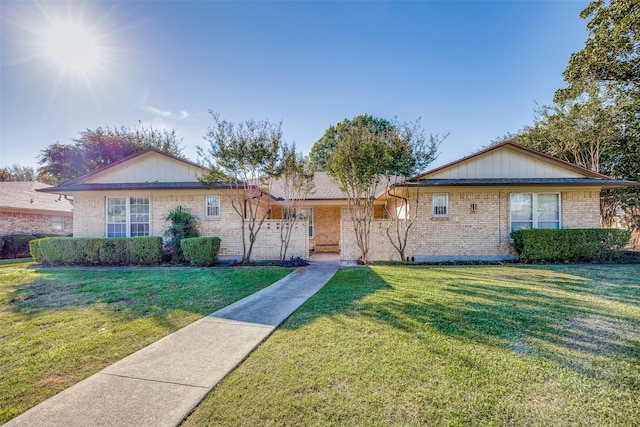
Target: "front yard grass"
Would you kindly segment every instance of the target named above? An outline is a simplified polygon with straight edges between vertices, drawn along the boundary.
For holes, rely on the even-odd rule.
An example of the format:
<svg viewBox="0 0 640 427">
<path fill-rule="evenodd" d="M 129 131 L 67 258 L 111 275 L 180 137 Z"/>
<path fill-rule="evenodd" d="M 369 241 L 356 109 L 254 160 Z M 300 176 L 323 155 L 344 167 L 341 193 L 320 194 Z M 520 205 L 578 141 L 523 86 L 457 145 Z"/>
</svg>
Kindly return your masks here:
<svg viewBox="0 0 640 427">
<path fill-rule="evenodd" d="M 581 265 L 573 266 L 433 268 L 382 267 L 343 269 L 237 368 L 219 384 L 185 422 L 185 426 L 224 425 L 381 425 L 447 426 L 466 425 L 562 426 L 638 426 L 640 422 L 640 265 Z"/>
<path fill-rule="evenodd" d="M 257 291 L 287 275 L 291 269 L 251 269 L 179 270 L 157 269 L 115 270 L 52 270 L 1 269 L 0 274 L 0 425 L 40 402 L 126 356 L 210 313 Z"/>
</svg>

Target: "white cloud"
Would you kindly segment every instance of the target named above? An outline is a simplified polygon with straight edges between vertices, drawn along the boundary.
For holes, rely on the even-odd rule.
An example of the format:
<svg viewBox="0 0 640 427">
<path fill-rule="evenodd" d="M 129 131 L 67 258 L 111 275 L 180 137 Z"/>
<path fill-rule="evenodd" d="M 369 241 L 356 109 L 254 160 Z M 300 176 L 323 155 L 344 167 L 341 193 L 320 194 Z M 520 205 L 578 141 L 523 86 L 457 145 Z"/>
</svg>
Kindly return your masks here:
<svg viewBox="0 0 640 427">
<path fill-rule="evenodd" d="M 175 113 L 169 110 L 164 110 L 151 105 L 148 102 L 149 95 L 149 91 L 146 91 L 138 103 L 137 107 L 142 110 L 153 114 L 161 117 L 176 120 L 187 120 L 191 115 L 185 110 L 180 110 L 179 112 Z"/>
</svg>

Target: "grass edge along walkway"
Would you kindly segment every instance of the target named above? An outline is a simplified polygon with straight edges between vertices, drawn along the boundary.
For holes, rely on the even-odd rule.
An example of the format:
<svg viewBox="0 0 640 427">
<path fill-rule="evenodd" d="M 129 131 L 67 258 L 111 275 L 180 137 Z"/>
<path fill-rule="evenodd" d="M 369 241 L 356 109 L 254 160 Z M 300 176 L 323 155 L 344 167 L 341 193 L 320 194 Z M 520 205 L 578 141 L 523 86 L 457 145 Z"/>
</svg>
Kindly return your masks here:
<svg viewBox="0 0 640 427">
<path fill-rule="evenodd" d="M 217 310 L 266 287 L 289 273 L 291 269 L 256 269 L 234 270 L 222 269 L 182 270 L 128 270 L 2 269 L 0 273 L 0 423 L 5 422 L 37 404 L 111 364 L 165 336 Z"/>
<path fill-rule="evenodd" d="M 301 304 L 322 287 L 337 272 L 339 261 L 327 262 L 314 262 L 308 267 L 298 269 L 277 282 L 166 337 L 118 362 L 35 407 L 9 422 L 7 426 L 22 426 L 43 425 L 54 426 L 107 424 L 111 426 L 172 426 L 178 424 L 224 376 L 238 364 Z"/>
<path fill-rule="evenodd" d="M 382 267 L 343 269 L 211 392 L 184 423 L 184 427 L 208 425 L 348 425 L 568 425 L 581 426 L 604 425 L 636 426 L 640 415 L 640 265 L 619 266 L 578 265 L 574 266 L 431 268 Z"/>
</svg>

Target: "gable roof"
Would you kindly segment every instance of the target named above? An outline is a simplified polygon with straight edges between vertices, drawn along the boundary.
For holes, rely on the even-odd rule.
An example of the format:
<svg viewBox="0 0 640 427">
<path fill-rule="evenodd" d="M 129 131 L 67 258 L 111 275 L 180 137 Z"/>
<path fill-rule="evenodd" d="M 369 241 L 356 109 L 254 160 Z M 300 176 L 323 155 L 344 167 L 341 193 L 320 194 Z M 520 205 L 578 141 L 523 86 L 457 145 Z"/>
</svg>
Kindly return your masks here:
<svg viewBox="0 0 640 427">
<path fill-rule="evenodd" d="M 336 184 L 327 173 L 318 171 L 314 173 L 313 183 L 314 187 L 312 193 L 307 196 L 305 200 L 344 200 L 345 196 Z M 285 198 L 285 194 L 282 180 L 276 180 L 272 187 L 272 193 L 275 198 L 282 200 Z"/>
<path fill-rule="evenodd" d="M 70 214 L 72 211 L 72 206 L 69 201 L 52 194 L 45 194 L 37 190 L 52 188 L 52 186 L 35 181 L 29 182 L 0 182 L 0 210 L 6 210 L 42 212 L 57 214 Z"/>
<path fill-rule="evenodd" d="M 605 188 L 616 188 L 639 185 L 631 181 L 617 180 L 511 142 L 507 142 L 489 148 L 409 179 L 409 183 L 416 186 L 512 186 L 533 185 L 556 186 L 599 186 Z M 190 161 L 179 158 L 155 149 L 150 148 L 95 171 L 53 187 L 46 186 L 35 190 L 39 192 L 66 194 L 79 191 L 134 190 L 154 190 L 163 189 L 183 190 L 187 189 L 228 188 L 228 184 L 221 183 L 212 187 L 203 185 L 197 178 L 207 172 L 206 168 Z M 326 172 L 316 172 L 314 177 L 315 191 L 306 198 L 310 201 L 346 200 L 346 196 Z M 275 199 L 284 199 L 283 186 L 276 180 L 270 196 Z"/>
<path fill-rule="evenodd" d="M 476 179 L 521 178 L 525 179 L 534 178 L 595 178 L 605 180 L 611 180 L 612 178 L 512 142 L 507 142 L 488 148 L 417 176 L 410 180 L 441 179 L 445 178 Z M 499 168 L 495 168 L 497 160 Z"/>
<path fill-rule="evenodd" d="M 37 191 L 64 194 L 76 191 L 127 190 L 162 189 L 204 189 L 209 188 L 198 181 L 198 177 L 207 172 L 206 168 L 193 162 L 180 158 L 152 148 L 148 148 L 97 170 L 65 182 L 55 187 L 41 189 Z"/>
</svg>

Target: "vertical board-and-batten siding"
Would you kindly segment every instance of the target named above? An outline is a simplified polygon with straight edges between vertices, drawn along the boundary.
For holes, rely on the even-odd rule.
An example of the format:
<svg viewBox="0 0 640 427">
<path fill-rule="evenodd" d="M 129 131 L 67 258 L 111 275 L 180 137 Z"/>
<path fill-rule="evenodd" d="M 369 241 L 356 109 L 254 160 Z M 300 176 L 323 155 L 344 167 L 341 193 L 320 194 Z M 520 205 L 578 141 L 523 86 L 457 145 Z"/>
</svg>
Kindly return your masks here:
<svg viewBox="0 0 640 427">
<path fill-rule="evenodd" d="M 202 175 L 203 170 L 196 166 L 183 162 L 155 153 L 147 153 L 130 161 L 114 167 L 92 177 L 85 182 L 90 183 L 134 183 L 157 182 L 198 182 L 197 177 Z"/>
<path fill-rule="evenodd" d="M 585 176 L 564 168 L 550 164 L 550 163 L 517 153 L 507 149 L 503 149 L 487 153 L 481 156 L 469 159 L 428 175 L 427 179 L 478 179 L 501 178 L 581 178 Z"/>
</svg>

